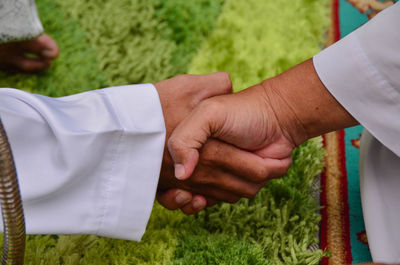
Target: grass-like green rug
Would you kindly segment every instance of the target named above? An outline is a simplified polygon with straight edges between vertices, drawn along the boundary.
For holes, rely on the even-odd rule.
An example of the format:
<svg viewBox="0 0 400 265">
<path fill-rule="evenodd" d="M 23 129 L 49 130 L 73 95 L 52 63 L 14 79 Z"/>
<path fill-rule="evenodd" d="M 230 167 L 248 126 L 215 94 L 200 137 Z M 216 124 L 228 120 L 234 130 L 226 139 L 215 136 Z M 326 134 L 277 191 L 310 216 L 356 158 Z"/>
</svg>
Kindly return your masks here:
<svg viewBox="0 0 400 265">
<path fill-rule="evenodd" d="M 273 1 L 257 0 L 111 0 L 37 0 L 41 18 L 46 30 L 59 43 L 61 54 L 48 71 L 35 75 L 7 75 L 0 72 L 0 86 L 14 87 L 51 96 L 62 96 L 107 86 L 158 81 L 182 73 L 207 73 L 215 71 L 229 71 L 236 91 L 247 87 L 279 73 L 317 53 L 324 42 L 323 37 L 329 23 L 329 0 L 277 0 Z M 315 176 L 321 171 L 323 164 L 323 151 L 319 137 L 304 144 L 294 152 L 294 164 L 284 178 L 272 181 L 252 200 L 243 199 L 235 205 L 222 204 L 206 210 L 195 216 L 185 216 L 178 211 L 172 212 L 164 209 L 156 202 L 144 238 L 140 243 L 82 235 L 68 236 L 29 236 L 27 241 L 26 264 L 223 264 L 317 264 L 325 253 L 321 250 L 310 250 L 309 247 L 317 243 L 316 235 L 320 218 L 318 201 L 311 196 Z"/>
</svg>

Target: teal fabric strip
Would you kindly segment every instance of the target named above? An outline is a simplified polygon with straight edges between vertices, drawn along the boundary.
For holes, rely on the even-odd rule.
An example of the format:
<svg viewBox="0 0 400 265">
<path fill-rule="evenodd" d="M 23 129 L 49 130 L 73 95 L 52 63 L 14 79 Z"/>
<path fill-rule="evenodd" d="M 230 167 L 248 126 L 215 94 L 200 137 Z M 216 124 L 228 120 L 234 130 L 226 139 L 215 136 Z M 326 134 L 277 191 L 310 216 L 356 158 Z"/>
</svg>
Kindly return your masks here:
<svg viewBox="0 0 400 265">
<path fill-rule="evenodd" d="M 346 165 L 348 180 L 348 195 L 350 226 L 350 241 L 353 259 L 353 263 L 368 262 L 372 260 L 368 246 L 365 242 L 365 229 L 361 205 L 358 163 L 359 165 L 359 150 L 356 146 L 362 132 L 363 128 L 362 126 L 356 126 L 345 130 L 345 141 Z"/>
<path fill-rule="evenodd" d="M 352 32 L 360 26 L 367 22 L 368 18 L 366 14 L 362 14 L 346 0 L 340 0 L 339 3 L 339 17 L 341 38 L 345 37 L 347 35 Z"/>
</svg>

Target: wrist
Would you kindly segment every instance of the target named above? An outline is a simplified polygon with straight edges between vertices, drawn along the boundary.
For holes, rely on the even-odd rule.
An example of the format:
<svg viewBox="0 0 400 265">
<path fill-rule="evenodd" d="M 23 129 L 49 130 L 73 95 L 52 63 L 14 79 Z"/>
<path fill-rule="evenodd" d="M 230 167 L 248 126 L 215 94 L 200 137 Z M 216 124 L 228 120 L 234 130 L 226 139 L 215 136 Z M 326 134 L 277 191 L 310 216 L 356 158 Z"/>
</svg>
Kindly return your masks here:
<svg viewBox="0 0 400 265">
<path fill-rule="evenodd" d="M 279 81 L 275 78 L 264 80 L 261 84 L 265 92 L 264 94 L 266 99 L 267 104 L 266 108 L 270 109 L 270 112 L 274 113 L 274 115 L 281 130 L 283 135 L 292 143 L 294 147 L 299 145 L 307 139 L 307 133 L 301 121 L 297 116 L 295 112 L 285 98 L 283 91 L 284 88 L 281 87 Z"/>
<path fill-rule="evenodd" d="M 263 82 L 264 86 L 274 100 L 272 100 L 273 108 L 283 110 L 283 115 L 277 115 L 282 125 L 293 140 L 297 146 L 306 140 L 323 134 L 329 132 L 356 125 L 357 121 L 352 117 L 328 91 L 318 77 L 311 59 L 310 59 L 275 77 Z"/>
</svg>

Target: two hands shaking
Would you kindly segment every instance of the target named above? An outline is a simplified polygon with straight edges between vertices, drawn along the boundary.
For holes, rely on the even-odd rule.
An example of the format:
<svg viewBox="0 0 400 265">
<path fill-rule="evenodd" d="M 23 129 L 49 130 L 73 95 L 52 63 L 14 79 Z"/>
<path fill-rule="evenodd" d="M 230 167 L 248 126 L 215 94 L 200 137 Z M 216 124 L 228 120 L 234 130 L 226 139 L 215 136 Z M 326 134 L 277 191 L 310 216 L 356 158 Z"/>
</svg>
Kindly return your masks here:
<svg viewBox="0 0 400 265">
<path fill-rule="evenodd" d="M 232 83 L 227 73 L 215 73 L 201 76 L 191 75 L 184 75 L 156 83 L 166 124 L 166 143 L 157 194 L 158 201 L 165 207 L 172 210 L 180 208 L 185 214 L 194 214 L 208 206 L 212 206 L 219 202 L 236 203 L 241 197 L 252 198 L 270 179 L 283 176 L 291 165 L 291 154 L 294 148 L 306 140 L 324 133 L 358 124 L 353 117 L 334 99 L 321 82 L 310 59 L 278 76 L 263 81 L 238 93 L 232 94 Z"/>
</svg>

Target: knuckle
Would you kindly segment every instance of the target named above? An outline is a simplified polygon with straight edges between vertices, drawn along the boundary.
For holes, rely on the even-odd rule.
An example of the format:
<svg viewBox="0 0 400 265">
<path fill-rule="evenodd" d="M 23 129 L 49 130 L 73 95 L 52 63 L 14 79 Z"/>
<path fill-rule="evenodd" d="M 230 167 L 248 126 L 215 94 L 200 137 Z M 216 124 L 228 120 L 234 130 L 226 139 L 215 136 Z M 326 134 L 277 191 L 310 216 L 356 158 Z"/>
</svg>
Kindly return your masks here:
<svg viewBox="0 0 400 265">
<path fill-rule="evenodd" d="M 168 139 L 167 143 L 168 147 L 174 147 L 176 144 L 176 140 L 174 136 L 172 136 Z"/>
<path fill-rule="evenodd" d="M 224 88 L 225 88 L 227 93 L 232 92 L 232 81 L 228 72 L 220 72 L 219 74 L 221 75 L 224 83 Z"/>
<path fill-rule="evenodd" d="M 200 152 L 200 160 L 201 164 L 209 166 L 210 165 L 212 165 L 213 157 L 212 147 L 210 147 L 209 143 L 207 143 L 199 150 Z"/>
<path fill-rule="evenodd" d="M 200 163 L 205 166 L 208 167 L 214 166 L 213 165 L 214 163 L 213 154 L 207 150 L 203 149 L 200 152 Z"/>
<path fill-rule="evenodd" d="M 283 161 L 281 161 L 281 165 L 278 167 L 276 171 L 271 174 L 270 178 L 278 178 L 284 176 L 290 167 L 291 165 L 291 160 Z"/>
<path fill-rule="evenodd" d="M 255 197 L 258 193 L 262 187 L 263 186 L 256 186 L 252 188 L 250 189 L 252 190 L 250 190 L 248 195 L 250 196 L 246 198 L 250 198 L 248 199 Z"/>
<path fill-rule="evenodd" d="M 211 165 L 215 164 L 216 160 L 219 156 L 221 153 L 221 147 L 219 143 L 217 141 L 213 140 L 209 140 L 205 146 L 203 147 L 201 155 L 203 161 L 205 165 Z"/>
<path fill-rule="evenodd" d="M 287 171 L 288 171 L 292 164 L 292 160 L 288 160 L 290 161 L 285 162 L 283 166 L 285 174 Z"/>
<path fill-rule="evenodd" d="M 180 145 L 180 141 L 179 138 L 177 138 L 173 136 L 171 136 L 168 140 L 167 144 L 169 149 L 171 150 L 171 147 L 174 151 L 175 150 L 179 149 Z"/>
<path fill-rule="evenodd" d="M 263 182 L 269 178 L 269 170 L 265 167 L 259 167 L 255 172 L 254 177 L 253 175 L 253 179 L 256 183 L 260 183 Z"/>
</svg>

